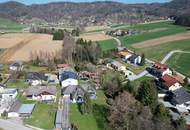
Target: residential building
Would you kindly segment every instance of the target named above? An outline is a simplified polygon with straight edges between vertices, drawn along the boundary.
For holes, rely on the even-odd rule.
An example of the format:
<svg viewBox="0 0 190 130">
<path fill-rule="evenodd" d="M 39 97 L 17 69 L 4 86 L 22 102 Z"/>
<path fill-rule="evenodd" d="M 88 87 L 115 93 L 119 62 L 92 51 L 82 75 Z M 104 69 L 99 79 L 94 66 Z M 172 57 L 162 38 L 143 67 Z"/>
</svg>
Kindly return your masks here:
<svg viewBox="0 0 190 130">
<path fill-rule="evenodd" d="M 7 99 L 12 98 L 10 99 L 15 99 L 18 94 L 18 92 L 16 88 L 0 88 L 0 99 Z"/>
<path fill-rule="evenodd" d="M 174 77 L 170 75 L 166 74 L 160 78 L 161 86 L 163 88 L 169 91 L 173 91 L 178 89 L 182 87 L 183 86 L 179 83 L 181 82 L 179 81 Z"/>
<path fill-rule="evenodd" d="M 56 86 L 29 86 L 31 87 L 27 88 L 23 95 L 25 95 L 28 99 L 29 100 L 35 100 L 45 102 L 55 102 L 56 100 Z"/>
<path fill-rule="evenodd" d="M 35 107 L 35 104 L 22 104 L 18 111 L 20 117 L 30 117 L 31 116 L 33 111 Z"/>
<path fill-rule="evenodd" d="M 155 63 L 148 71 L 150 71 L 148 72 L 155 76 L 159 77 L 159 78 L 165 75 L 165 74 L 172 75 L 172 72 L 168 66 L 164 64 L 159 63 Z"/>
<path fill-rule="evenodd" d="M 140 55 L 134 54 L 132 56 L 128 58 L 128 61 L 133 64 L 138 65 L 141 63 L 142 59 L 142 57 Z"/>
<path fill-rule="evenodd" d="M 127 61 L 133 54 L 127 50 L 125 50 L 120 52 L 117 54 L 121 57 L 119 58 L 122 58 L 123 61 Z"/>
<path fill-rule="evenodd" d="M 10 108 L 8 112 L 8 116 L 9 118 L 14 117 L 19 117 L 19 113 L 18 112 L 22 104 L 17 100 L 10 106 Z"/>
<path fill-rule="evenodd" d="M 72 71 L 65 71 L 61 74 L 60 79 L 61 85 L 63 88 L 71 85 L 78 85 L 78 78 L 77 73 L 76 73 Z"/>
<path fill-rule="evenodd" d="M 9 66 L 9 69 L 12 71 L 22 71 L 23 70 L 23 66 L 22 62 L 16 62 L 12 64 Z"/>
<path fill-rule="evenodd" d="M 26 77 L 26 81 L 27 81 L 29 85 L 34 86 L 45 84 L 47 83 L 47 79 L 48 77 L 41 73 L 35 72 L 30 72 L 28 73 L 27 73 Z"/>
</svg>

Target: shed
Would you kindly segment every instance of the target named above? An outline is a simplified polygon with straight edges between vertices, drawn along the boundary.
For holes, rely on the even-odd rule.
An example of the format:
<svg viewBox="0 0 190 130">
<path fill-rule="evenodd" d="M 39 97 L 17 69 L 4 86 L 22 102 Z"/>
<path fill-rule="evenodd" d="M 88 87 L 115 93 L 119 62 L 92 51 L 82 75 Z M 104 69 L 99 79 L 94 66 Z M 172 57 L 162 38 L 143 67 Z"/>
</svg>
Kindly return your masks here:
<svg viewBox="0 0 190 130">
<path fill-rule="evenodd" d="M 34 109 L 35 105 L 36 104 L 22 104 L 22 105 L 18 111 L 20 115 L 20 117 L 27 117 L 31 116 L 32 113 Z"/>
<path fill-rule="evenodd" d="M 8 117 L 19 117 L 19 113 L 18 112 L 21 106 L 21 104 L 17 99 L 11 106 L 8 113 Z"/>
</svg>

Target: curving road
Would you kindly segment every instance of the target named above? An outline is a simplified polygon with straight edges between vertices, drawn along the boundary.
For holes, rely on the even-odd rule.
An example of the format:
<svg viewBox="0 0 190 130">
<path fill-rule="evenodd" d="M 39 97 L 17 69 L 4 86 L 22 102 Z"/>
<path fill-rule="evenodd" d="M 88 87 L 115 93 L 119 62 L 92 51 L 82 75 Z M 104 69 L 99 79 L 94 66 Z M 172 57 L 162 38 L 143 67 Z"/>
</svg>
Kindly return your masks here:
<svg viewBox="0 0 190 130">
<path fill-rule="evenodd" d="M 6 120 L 0 119 L 0 128 L 1 128 L 5 130 L 34 130 L 32 129 L 31 129 L 22 125 L 18 123 L 16 123 Z"/>
<path fill-rule="evenodd" d="M 120 47 L 122 45 L 121 42 L 118 38 L 114 37 L 111 37 L 117 42 L 117 46 Z"/>
</svg>

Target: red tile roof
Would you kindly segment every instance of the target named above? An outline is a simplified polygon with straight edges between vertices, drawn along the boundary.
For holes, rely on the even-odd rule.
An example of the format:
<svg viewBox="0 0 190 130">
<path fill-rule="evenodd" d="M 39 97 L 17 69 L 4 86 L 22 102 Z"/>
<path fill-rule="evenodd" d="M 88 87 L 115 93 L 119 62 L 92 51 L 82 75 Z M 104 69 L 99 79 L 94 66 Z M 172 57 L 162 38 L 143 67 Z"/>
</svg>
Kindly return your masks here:
<svg viewBox="0 0 190 130">
<path fill-rule="evenodd" d="M 182 84 L 184 83 L 184 78 L 182 76 L 178 75 L 177 75 L 172 76 L 179 82 Z"/>
<path fill-rule="evenodd" d="M 70 66 L 67 64 L 58 64 L 57 67 L 58 69 L 68 67 Z"/>
<path fill-rule="evenodd" d="M 168 66 L 164 64 L 159 63 L 155 63 L 152 67 L 158 69 L 162 72 L 164 72 L 167 68 L 168 70 Z"/>
<path fill-rule="evenodd" d="M 172 76 L 165 74 L 167 75 L 165 75 L 160 79 L 162 80 L 164 85 L 169 88 L 176 83 L 179 83 L 179 81 L 177 80 Z"/>
</svg>

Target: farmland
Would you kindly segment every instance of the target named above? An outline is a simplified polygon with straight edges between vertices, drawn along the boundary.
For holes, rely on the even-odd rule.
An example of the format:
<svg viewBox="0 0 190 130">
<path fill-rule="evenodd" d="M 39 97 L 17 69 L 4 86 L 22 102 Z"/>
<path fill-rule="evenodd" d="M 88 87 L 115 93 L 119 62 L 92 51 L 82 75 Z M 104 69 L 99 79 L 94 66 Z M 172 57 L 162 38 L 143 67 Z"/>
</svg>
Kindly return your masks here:
<svg viewBox="0 0 190 130">
<path fill-rule="evenodd" d="M 114 39 L 111 39 L 107 40 L 99 41 L 99 44 L 102 50 L 104 51 L 111 50 L 115 48 L 116 48 L 117 45 L 115 40 Z"/>
<path fill-rule="evenodd" d="M 190 68 L 189 70 L 190 64 L 190 54 L 188 53 L 177 53 L 171 57 L 168 62 L 168 65 L 173 68 L 177 71 L 189 77 L 190 77 Z"/>
<path fill-rule="evenodd" d="M 111 39 L 111 37 L 104 34 L 105 33 L 99 32 L 96 32 L 92 33 L 84 34 L 80 35 L 80 38 L 83 38 L 85 40 L 90 41 L 88 40 L 95 41 L 99 41 Z"/>
<path fill-rule="evenodd" d="M 5 18 L 0 18 L 0 33 L 1 31 L 4 32 L 17 32 L 22 31 L 23 28 L 24 30 L 25 26 L 17 23 L 10 20 L 4 19 Z"/>
<path fill-rule="evenodd" d="M 56 51 L 60 50 L 62 45 L 62 41 L 53 41 L 51 35 L 44 34 L 40 34 L 22 33 L 10 33 L 12 34 L 7 34 L 0 36 L 0 48 L 3 49 L 7 49 L 2 53 L 1 57 L 1 61 L 6 61 L 4 62 L 13 61 L 19 61 L 17 60 L 25 61 L 29 61 L 31 52 L 44 52 L 44 51 L 53 55 Z M 6 60 L 3 60 L 4 59 Z"/>
</svg>

